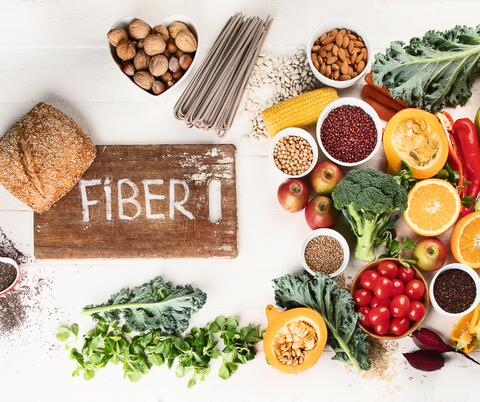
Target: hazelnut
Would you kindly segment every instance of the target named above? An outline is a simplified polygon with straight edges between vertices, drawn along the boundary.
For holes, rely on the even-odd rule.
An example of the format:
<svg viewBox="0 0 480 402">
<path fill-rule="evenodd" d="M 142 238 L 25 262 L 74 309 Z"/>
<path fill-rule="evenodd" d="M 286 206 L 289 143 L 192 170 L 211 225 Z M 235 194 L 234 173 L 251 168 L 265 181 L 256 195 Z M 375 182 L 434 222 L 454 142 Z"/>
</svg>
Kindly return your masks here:
<svg viewBox="0 0 480 402">
<path fill-rule="evenodd" d="M 173 75 L 168 71 L 161 76 L 161 80 L 166 84 L 170 83 L 168 82 L 173 82 Z"/>
<path fill-rule="evenodd" d="M 150 72 L 156 77 L 160 76 L 166 73 L 168 69 L 169 63 L 167 59 L 164 55 L 156 55 L 151 58 L 149 68 Z"/>
<path fill-rule="evenodd" d="M 170 37 L 169 31 L 168 30 L 165 26 L 161 25 L 158 25 L 153 28 L 151 33 L 154 34 L 160 35 L 163 39 L 166 43 Z"/>
<path fill-rule="evenodd" d="M 166 44 L 167 48 L 168 49 L 170 53 L 175 53 L 177 51 L 177 47 L 174 40 L 173 39 L 169 39 Z"/>
<path fill-rule="evenodd" d="M 136 45 L 137 49 L 143 49 L 144 47 L 144 39 L 140 39 L 140 41 L 139 39 Z"/>
<path fill-rule="evenodd" d="M 133 79 L 136 84 L 142 88 L 146 90 L 150 90 L 155 80 L 155 79 L 151 73 L 147 71 L 139 71 L 134 74 Z"/>
<path fill-rule="evenodd" d="M 137 71 L 138 70 L 148 70 L 151 57 L 145 53 L 144 49 L 139 49 L 141 50 L 138 50 L 134 58 L 133 59 L 133 63 Z"/>
<path fill-rule="evenodd" d="M 162 54 L 168 59 L 170 59 L 171 55 L 171 53 L 167 50 L 169 49 L 165 49 L 165 50 Z"/>
<path fill-rule="evenodd" d="M 178 32 L 182 30 L 187 29 L 188 31 L 188 26 L 182 22 L 176 21 L 171 24 L 170 24 L 168 28 L 170 35 L 171 38 L 175 39 Z"/>
<path fill-rule="evenodd" d="M 182 69 L 186 71 L 190 66 L 193 60 L 191 56 L 187 54 L 184 55 L 179 58 L 179 64 Z"/>
<path fill-rule="evenodd" d="M 127 62 L 125 60 L 122 64 L 122 69 L 125 74 L 129 76 L 133 76 L 135 74 L 135 70 L 134 66 L 131 62 Z"/>
<path fill-rule="evenodd" d="M 182 30 L 177 33 L 175 40 L 175 42 L 178 48 L 183 51 L 189 53 L 194 52 L 197 48 L 197 41 L 193 34 L 188 30 Z"/>
<path fill-rule="evenodd" d="M 175 73 L 179 71 L 180 69 L 180 67 L 178 59 L 176 57 L 172 57 L 168 62 L 168 70 L 170 70 L 170 72 Z"/>
<path fill-rule="evenodd" d="M 144 38 L 144 49 L 147 54 L 151 56 L 163 53 L 166 47 L 166 43 L 165 42 L 160 35 L 154 35 L 156 34 L 152 35 L 148 35 L 148 36 Z"/>
<path fill-rule="evenodd" d="M 179 60 L 183 55 L 187 54 L 185 52 L 179 49 L 175 52 L 175 58 L 176 56 Z"/>
<path fill-rule="evenodd" d="M 146 36 L 150 34 L 151 30 L 151 28 L 148 24 L 143 21 L 139 19 L 135 19 L 129 24 L 128 31 L 128 32 L 133 39 L 137 40 L 145 38 Z"/>
<path fill-rule="evenodd" d="M 165 91 L 165 86 L 163 82 L 159 81 L 154 81 L 153 85 L 152 86 L 152 90 L 155 95 L 158 95 Z"/>
<path fill-rule="evenodd" d="M 118 44 L 116 49 L 118 57 L 123 60 L 128 60 L 132 59 L 135 55 L 136 54 L 136 50 L 135 46 L 133 42 L 127 39 L 121 40 Z"/>
<path fill-rule="evenodd" d="M 113 29 L 112 29 L 108 32 L 107 37 L 109 41 L 112 46 L 116 47 L 120 41 L 128 39 L 128 35 L 124 28 L 115 28 Z"/>
<path fill-rule="evenodd" d="M 175 81 L 175 82 L 177 81 L 183 76 L 184 72 L 181 70 L 178 71 L 172 74 L 173 78 Z"/>
</svg>

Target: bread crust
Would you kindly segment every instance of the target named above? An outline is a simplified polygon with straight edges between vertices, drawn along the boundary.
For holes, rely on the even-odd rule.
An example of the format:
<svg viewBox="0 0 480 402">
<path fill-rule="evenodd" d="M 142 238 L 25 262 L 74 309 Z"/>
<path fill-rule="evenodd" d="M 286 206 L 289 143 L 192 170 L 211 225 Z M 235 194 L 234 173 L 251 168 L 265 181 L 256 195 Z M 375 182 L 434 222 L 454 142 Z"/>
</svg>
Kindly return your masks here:
<svg viewBox="0 0 480 402">
<path fill-rule="evenodd" d="M 38 103 L 33 109 L 11 127 L 0 139 L 0 184 L 16 197 L 37 212 L 42 213 L 48 210 L 54 203 L 65 195 L 75 186 L 96 156 L 96 147 L 87 134 L 70 118 L 59 110 L 45 103 Z"/>
</svg>

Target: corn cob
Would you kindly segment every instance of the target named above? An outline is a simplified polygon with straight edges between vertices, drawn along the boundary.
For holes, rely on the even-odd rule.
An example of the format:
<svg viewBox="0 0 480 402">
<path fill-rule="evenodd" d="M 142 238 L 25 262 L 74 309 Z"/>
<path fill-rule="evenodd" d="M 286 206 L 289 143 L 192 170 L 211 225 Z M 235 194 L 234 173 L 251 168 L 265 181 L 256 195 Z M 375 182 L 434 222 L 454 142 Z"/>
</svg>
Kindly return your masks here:
<svg viewBox="0 0 480 402">
<path fill-rule="evenodd" d="M 336 90 L 330 87 L 326 87 L 305 93 L 281 102 L 268 108 L 261 112 L 262 117 L 268 134 L 272 138 L 280 131 L 285 128 L 291 127 L 306 128 L 315 124 L 324 108 L 330 103 L 338 98 Z"/>
</svg>

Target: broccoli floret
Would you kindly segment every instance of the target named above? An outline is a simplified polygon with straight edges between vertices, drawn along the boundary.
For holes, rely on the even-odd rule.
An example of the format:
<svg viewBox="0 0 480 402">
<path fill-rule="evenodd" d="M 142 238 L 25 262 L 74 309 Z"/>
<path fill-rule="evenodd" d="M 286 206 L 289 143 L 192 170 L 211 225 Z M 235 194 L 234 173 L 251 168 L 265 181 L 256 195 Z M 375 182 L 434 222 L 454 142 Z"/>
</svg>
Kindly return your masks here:
<svg viewBox="0 0 480 402">
<path fill-rule="evenodd" d="M 376 258 L 373 252 L 374 242 L 391 218 L 392 214 L 396 211 L 405 211 L 407 207 L 407 191 L 390 175 L 368 167 L 348 172 L 345 176 L 337 185 L 332 193 L 335 208 L 342 211 L 349 222 L 352 230 L 357 238 L 357 244 L 355 252 L 357 258 L 367 261 L 372 261 Z"/>
</svg>

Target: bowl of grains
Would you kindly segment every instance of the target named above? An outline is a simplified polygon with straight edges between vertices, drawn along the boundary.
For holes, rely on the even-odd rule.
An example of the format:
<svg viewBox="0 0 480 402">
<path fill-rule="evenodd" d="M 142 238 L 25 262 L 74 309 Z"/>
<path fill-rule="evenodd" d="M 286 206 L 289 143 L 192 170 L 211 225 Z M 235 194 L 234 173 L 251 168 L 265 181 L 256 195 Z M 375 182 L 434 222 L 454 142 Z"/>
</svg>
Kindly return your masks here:
<svg viewBox="0 0 480 402">
<path fill-rule="evenodd" d="M 20 277 L 20 270 L 17 263 L 13 259 L 4 257 L 0 257 L 0 296 L 8 292 L 14 288 L 18 284 Z"/>
<path fill-rule="evenodd" d="M 318 159 L 318 147 L 315 140 L 311 134 L 301 128 L 291 127 L 282 130 L 274 136 L 270 144 L 269 154 L 270 160 L 276 171 L 282 176 L 286 178 L 298 178 L 308 175 L 313 169 Z"/>
<path fill-rule="evenodd" d="M 453 263 L 445 266 L 437 271 L 430 284 L 430 294 L 431 302 L 435 310 L 443 315 L 451 317 L 461 317 L 471 312 L 480 302 L 480 278 L 476 271 L 466 265 L 458 263 Z"/>
<path fill-rule="evenodd" d="M 346 267 L 349 261 L 350 253 L 348 244 L 344 237 L 338 232 L 332 229 L 326 228 L 321 228 L 313 231 L 304 239 L 301 250 L 301 259 L 303 267 L 313 276 L 319 271 L 332 277 L 338 276 Z"/>
<path fill-rule="evenodd" d="M 331 102 L 322 112 L 318 120 L 316 128 L 316 133 L 319 146 L 326 157 L 336 164 L 347 167 L 354 167 L 369 161 L 377 153 L 381 146 L 382 140 L 382 127 L 380 119 L 378 115 L 372 107 L 365 102 L 359 99 L 346 97 Z"/>
<path fill-rule="evenodd" d="M 371 42 L 365 30 L 360 26 L 351 21 L 344 19 L 332 19 L 319 24 L 312 32 L 307 43 L 307 54 L 310 67 L 315 77 L 322 83 L 327 86 L 338 88 L 346 88 L 354 85 L 369 71 L 373 58 L 373 50 Z"/>
</svg>

